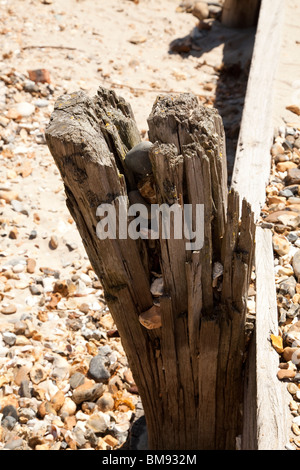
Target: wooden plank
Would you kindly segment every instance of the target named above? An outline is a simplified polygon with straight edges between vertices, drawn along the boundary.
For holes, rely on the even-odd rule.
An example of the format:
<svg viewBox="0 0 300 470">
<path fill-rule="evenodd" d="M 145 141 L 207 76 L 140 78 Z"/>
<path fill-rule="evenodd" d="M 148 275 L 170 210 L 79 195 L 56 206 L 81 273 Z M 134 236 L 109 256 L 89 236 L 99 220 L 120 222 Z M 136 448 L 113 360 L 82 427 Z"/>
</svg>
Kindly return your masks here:
<svg viewBox="0 0 300 470">
<path fill-rule="evenodd" d="M 256 329 L 249 350 L 247 366 L 244 400 L 244 425 L 241 448 L 253 450 L 278 450 L 283 449 L 288 440 L 288 425 L 286 387 L 278 381 L 277 374 L 279 359 L 278 355 L 271 346 L 269 341 L 271 333 L 278 333 L 277 307 L 273 260 L 272 237 L 270 232 L 257 227 L 256 232 L 255 264 L 256 274 Z M 269 181 L 271 162 L 270 150 L 274 135 L 273 121 L 276 72 L 279 64 L 279 55 L 284 18 L 284 3 L 280 0 L 262 0 L 253 55 L 235 160 L 231 185 L 240 194 L 240 202 L 244 198 L 250 203 L 256 223 L 266 199 L 266 186 Z"/>
<path fill-rule="evenodd" d="M 278 335 L 278 326 L 276 292 L 274 274 L 272 240 L 272 231 L 257 227 L 256 234 L 256 276 L 257 280 L 256 291 L 256 389 L 257 423 L 256 433 L 258 450 L 282 450 L 288 441 L 289 417 L 290 413 L 287 405 L 289 398 L 285 383 L 280 382 L 277 378 L 279 360 L 279 356 L 270 343 L 270 334 Z"/>
<path fill-rule="evenodd" d="M 271 161 L 270 148 L 272 143 L 273 133 L 272 117 L 274 94 L 273 85 L 278 64 L 283 18 L 283 2 L 279 0 L 262 0 L 257 31 L 249 77 L 241 126 L 231 184 L 240 194 L 241 198 L 245 197 L 250 204 L 255 215 L 255 220 L 259 216 L 261 207 L 265 202 L 266 195 L 265 190 L 270 174 Z"/>
</svg>

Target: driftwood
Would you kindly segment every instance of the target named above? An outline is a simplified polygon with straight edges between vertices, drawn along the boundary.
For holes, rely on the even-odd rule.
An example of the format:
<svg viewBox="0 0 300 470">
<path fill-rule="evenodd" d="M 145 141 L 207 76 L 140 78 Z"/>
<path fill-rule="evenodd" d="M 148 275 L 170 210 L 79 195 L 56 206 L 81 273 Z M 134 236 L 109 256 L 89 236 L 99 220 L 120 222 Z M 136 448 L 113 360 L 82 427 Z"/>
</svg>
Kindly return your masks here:
<svg viewBox="0 0 300 470">
<path fill-rule="evenodd" d="M 221 119 L 215 110 L 202 107 L 195 96 L 190 94 L 158 96 L 148 120 L 150 141 L 154 143 L 149 152 L 153 173 L 138 181 L 126 164 L 125 155 L 141 141 L 130 106 L 113 92 L 100 88 L 96 97 L 92 99 L 80 92 L 62 97 L 58 100 L 46 132 L 47 143 L 64 181 L 68 207 L 75 220 L 90 260 L 102 283 L 108 305 L 118 329 L 144 408 L 147 425 L 149 449 L 234 449 L 242 427 L 243 373 L 246 354 L 245 339 L 245 323 L 248 287 L 253 263 L 254 241 L 254 221 L 250 206 L 245 200 L 241 201 L 242 213 L 239 220 L 239 194 L 233 190 L 228 193 L 226 165 L 225 138 Z M 157 239 L 110 238 L 102 239 L 97 238 L 98 208 L 102 203 L 129 207 L 129 196 L 139 188 L 147 200 L 144 205 L 151 208 L 150 202 L 169 207 L 191 204 L 193 208 L 203 207 L 204 246 L 187 250 L 188 237 L 175 237 L 172 231 L 175 221 L 171 218 L 171 237 L 164 238 L 161 231 Z M 163 279 L 163 292 L 159 298 L 152 296 L 151 286 L 154 279 Z M 193 212 L 193 228 L 198 221 Z M 117 218 L 117 229 L 123 220 Z"/>
</svg>

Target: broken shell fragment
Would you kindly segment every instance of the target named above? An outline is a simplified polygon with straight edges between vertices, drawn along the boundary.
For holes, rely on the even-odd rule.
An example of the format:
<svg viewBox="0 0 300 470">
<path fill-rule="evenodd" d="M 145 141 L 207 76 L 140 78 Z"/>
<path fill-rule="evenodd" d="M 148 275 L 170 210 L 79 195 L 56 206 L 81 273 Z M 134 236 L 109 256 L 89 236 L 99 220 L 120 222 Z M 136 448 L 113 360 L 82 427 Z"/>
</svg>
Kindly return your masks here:
<svg viewBox="0 0 300 470">
<path fill-rule="evenodd" d="M 140 322 L 145 328 L 150 329 L 154 329 L 159 328 L 162 326 L 161 321 L 161 313 L 160 308 L 159 306 L 153 305 L 150 309 L 144 312 L 139 316 L 139 320 Z"/>
</svg>

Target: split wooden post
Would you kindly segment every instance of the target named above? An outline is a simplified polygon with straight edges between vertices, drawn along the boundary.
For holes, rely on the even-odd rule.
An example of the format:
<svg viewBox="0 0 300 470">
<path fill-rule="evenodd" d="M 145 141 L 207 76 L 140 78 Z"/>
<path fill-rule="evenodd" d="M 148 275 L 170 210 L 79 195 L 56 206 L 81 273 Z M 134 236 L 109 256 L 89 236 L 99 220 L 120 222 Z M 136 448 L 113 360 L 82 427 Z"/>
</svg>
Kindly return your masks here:
<svg viewBox="0 0 300 470">
<path fill-rule="evenodd" d="M 256 25 L 260 6 L 260 0 L 225 0 L 222 13 L 222 21 L 221 19 L 223 25 L 232 28 L 244 28 L 251 27 Z"/>
<path fill-rule="evenodd" d="M 243 373 L 245 354 L 245 323 L 248 287 L 253 263 L 254 231 L 253 214 L 247 200 L 242 200 L 242 214 L 239 220 L 239 194 L 235 191 L 227 191 L 225 140 L 222 122 L 216 110 L 202 107 L 193 94 L 158 96 L 148 120 L 149 137 L 154 146 L 148 152 L 153 172 L 138 182 L 126 164 L 125 154 L 141 140 L 130 106 L 112 91 L 101 88 L 93 99 L 80 92 L 58 99 L 46 133 L 47 143 L 64 181 L 68 207 L 75 220 L 90 260 L 102 283 L 108 306 L 116 324 L 143 404 L 147 425 L 149 449 L 183 450 L 200 449 L 234 449 L 242 427 Z M 117 209 L 130 207 L 130 193 L 138 189 L 148 201 L 143 203 L 149 208 L 155 202 L 159 208 L 185 207 L 189 203 L 193 209 L 192 230 L 203 227 L 203 245 L 187 250 L 188 236 L 175 237 L 172 231 L 175 218 L 170 217 L 171 237 L 165 237 L 160 229 L 159 239 L 135 239 L 128 237 L 100 239 L 97 235 L 99 208 L 104 203 Z M 163 280 L 163 291 L 160 297 L 152 297 L 151 283 L 158 278 Z M 200 225 L 194 210 L 203 207 L 203 218 Z M 116 221 L 117 232 L 124 220 L 119 211 Z M 133 218 L 126 221 L 128 229 Z"/>
</svg>

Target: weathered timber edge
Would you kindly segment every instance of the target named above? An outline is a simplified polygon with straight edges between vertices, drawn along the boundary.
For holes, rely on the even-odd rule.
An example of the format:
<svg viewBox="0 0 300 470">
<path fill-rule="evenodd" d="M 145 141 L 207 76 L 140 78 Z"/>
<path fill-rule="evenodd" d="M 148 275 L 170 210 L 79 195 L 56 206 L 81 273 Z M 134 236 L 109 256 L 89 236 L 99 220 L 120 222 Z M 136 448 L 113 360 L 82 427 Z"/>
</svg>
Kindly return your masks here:
<svg viewBox="0 0 300 470">
<path fill-rule="evenodd" d="M 273 272 L 273 254 L 271 233 L 257 226 L 256 231 L 255 267 L 256 271 L 256 330 L 250 347 L 244 399 L 244 426 L 242 440 L 242 450 L 282 450 L 288 441 L 288 425 L 286 387 L 277 380 L 279 357 L 270 344 L 270 333 L 278 334 L 278 325 L 275 280 Z M 262 0 L 244 108 L 231 185 L 241 196 L 246 198 L 251 205 L 257 222 L 266 197 L 266 185 L 268 184 L 271 166 L 271 156 L 270 149 L 274 133 L 272 116 L 273 110 L 275 76 L 278 65 L 284 14 L 284 3 L 280 0 Z"/>
</svg>

